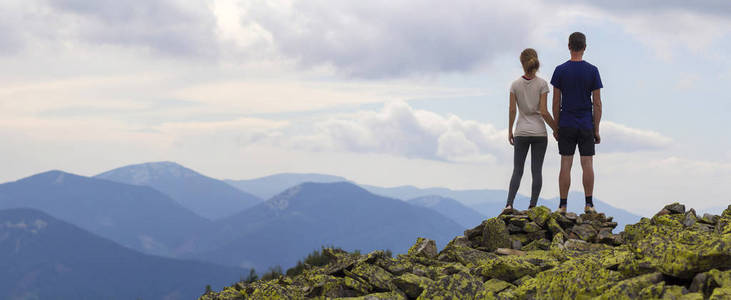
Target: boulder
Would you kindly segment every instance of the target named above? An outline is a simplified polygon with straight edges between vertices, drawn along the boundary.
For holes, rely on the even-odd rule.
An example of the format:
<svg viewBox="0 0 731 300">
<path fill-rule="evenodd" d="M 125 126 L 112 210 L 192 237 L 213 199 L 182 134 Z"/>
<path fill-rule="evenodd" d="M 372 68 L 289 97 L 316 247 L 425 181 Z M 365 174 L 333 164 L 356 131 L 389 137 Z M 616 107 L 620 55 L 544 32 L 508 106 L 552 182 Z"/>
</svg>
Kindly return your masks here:
<svg viewBox="0 0 731 300">
<path fill-rule="evenodd" d="M 433 280 L 425 277 L 407 273 L 399 276 L 393 279 L 393 284 L 406 294 L 410 298 L 416 298 L 420 296 L 425 289 L 434 284 Z"/>
<path fill-rule="evenodd" d="M 505 224 L 502 220 L 495 218 L 487 220 L 484 224 L 482 235 L 482 242 L 481 246 L 485 248 L 488 251 L 493 251 L 498 248 L 508 248 L 511 246 L 510 237 L 509 233 Z"/>
<path fill-rule="evenodd" d="M 408 255 L 416 256 L 420 256 L 428 258 L 436 258 L 437 254 L 437 249 L 435 241 L 433 240 L 419 237 L 416 242 L 408 251 Z"/>
</svg>

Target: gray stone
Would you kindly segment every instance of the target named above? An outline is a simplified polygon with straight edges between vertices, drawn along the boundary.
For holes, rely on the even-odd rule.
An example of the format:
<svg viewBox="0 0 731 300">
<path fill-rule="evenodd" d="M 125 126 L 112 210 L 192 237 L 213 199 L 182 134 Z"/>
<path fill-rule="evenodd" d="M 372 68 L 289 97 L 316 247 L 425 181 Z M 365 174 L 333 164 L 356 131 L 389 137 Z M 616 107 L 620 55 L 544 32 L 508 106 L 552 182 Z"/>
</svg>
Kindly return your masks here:
<svg viewBox="0 0 731 300">
<path fill-rule="evenodd" d="M 594 240 L 597 234 L 597 231 L 591 226 L 587 224 L 581 224 L 583 225 L 578 225 L 571 228 L 570 232 L 576 234 L 576 236 L 580 239 L 584 241 L 590 242 Z"/>
<path fill-rule="evenodd" d="M 684 214 L 685 212 L 685 206 L 682 204 L 675 202 L 677 203 L 670 204 L 664 207 L 664 209 L 668 210 L 670 213 L 671 214 Z"/>
<path fill-rule="evenodd" d="M 486 248 L 487 251 L 493 251 L 498 248 L 509 248 L 511 245 L 509 233 L 505 224 L 502 220 L 496 218 L 492 218 L 485 222 L 482 234 L 482 247 Z"/>
</svg>

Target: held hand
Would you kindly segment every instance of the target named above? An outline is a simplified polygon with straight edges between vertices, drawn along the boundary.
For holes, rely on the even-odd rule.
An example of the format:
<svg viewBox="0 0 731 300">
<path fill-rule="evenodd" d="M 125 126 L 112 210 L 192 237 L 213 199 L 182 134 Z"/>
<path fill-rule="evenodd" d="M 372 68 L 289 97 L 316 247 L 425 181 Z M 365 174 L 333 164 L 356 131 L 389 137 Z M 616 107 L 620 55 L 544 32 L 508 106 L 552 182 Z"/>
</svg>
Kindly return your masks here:
<svg viewBox="0 0 731 300">
<path fill-rule="evenodd" d="M 601 140 L 601 138 L 599 132 L 600 131 L 595 131 L 595 144 L 600 144 Z"/>
<path fill-rule="evenodd" d="M 553 135 L 557 142 L 559 139 L 559 134 L 558 130 L 554 130 L 553 133 Z"/>
<path fill-rule="evenodd" d="M 508 138 L 510 145 L 514 145 L 514 137 L 512 132 L 510 132 Z"/>
</svg>

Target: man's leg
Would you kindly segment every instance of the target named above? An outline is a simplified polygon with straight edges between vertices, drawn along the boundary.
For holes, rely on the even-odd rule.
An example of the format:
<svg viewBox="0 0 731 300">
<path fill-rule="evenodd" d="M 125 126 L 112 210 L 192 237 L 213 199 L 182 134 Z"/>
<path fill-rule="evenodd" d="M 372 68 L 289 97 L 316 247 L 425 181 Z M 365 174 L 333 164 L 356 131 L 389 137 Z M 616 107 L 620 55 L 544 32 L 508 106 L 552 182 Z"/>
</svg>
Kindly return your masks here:
<svg viewBox="0 0 731 300">
<path fill-rule="evenodd" d="M 593 160 L 593 156 L 581 156 L 580 158 L 581 162 L 582 170 L 583 175 L 582 176 L 584 189 L 587 202 L 586 204 L 593 206 L 592 197 L 593 197 L 594 179 Z"/>
<path fill-rule="evenodd" d="M 561 164 L 559 177 L 559 181 L 560 199 L 567 199 L 571 181 L 571 170 L 573 158 L 573 155 L 561 155 Z"/>
</svg>

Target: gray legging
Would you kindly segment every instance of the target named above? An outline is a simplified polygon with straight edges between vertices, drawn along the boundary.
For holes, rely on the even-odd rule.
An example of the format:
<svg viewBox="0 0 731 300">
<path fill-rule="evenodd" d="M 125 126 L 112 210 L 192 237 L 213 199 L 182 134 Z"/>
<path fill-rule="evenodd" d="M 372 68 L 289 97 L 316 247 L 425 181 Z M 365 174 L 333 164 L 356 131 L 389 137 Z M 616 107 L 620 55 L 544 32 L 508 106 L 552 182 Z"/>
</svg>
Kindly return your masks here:
<svg viewBox="0 0 731 300">
<path fill-rule="evenodd" d="M 514 169 L 510 183 L 507 204 L 513 207 L 513 203 L 522 178 L 525 162 L 529 148 L 531 152 L 532 191 L 531 196 L 530 207 L 536 206 L 537 202 L 542 186 L 542 168 L 548 141 L 546 136 L 519 136 L 514 138 Z"/>
</svg>

